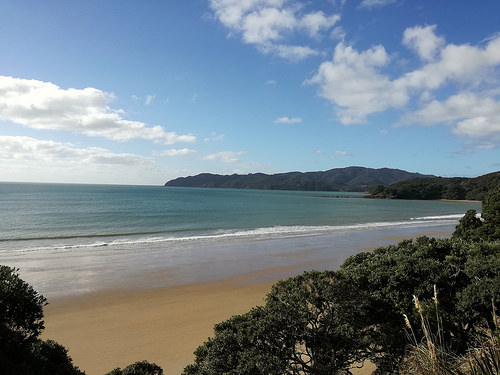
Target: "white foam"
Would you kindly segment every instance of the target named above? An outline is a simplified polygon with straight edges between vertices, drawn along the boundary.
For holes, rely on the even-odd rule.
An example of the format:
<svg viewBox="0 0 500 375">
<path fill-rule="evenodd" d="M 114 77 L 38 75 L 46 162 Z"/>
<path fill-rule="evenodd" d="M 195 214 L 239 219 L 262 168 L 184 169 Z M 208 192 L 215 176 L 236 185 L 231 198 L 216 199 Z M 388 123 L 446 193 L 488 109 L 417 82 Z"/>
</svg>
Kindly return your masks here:
<svg viewBox="0 0 500 375">
<path fill-rule="evenodd" d="M 157 236 L 128 236 L 106 240 L 100 238 L 96 241 L 88 242 L 52 244 L 51 246 L 35 246 L 28 248 L 18 249 L 17 252 L 47 251 L 54 252 L 70 252 L 79 248 L 92 248 L 96 251 L 100 248 L 110 249 L 117 247 L 136 245 L 159 244 L 163 243 L 171 246 L 177 243 L 184 243 L 201 241 L 205 242 L 212 241 L 245 239 L 250 240 L 255 240 L 322 235 L 327 234 L 343 233 L 367 230 L 406 228 L 424 226 L 447 225 L 456 225 L 463 214 L 418 217 L 400 221 L 387 221 L 353 224 L 349 225 L 315 226 L 277 226 L 227 231 L 222 231 L 183 236 L 168 234 Z"/>
</svg>

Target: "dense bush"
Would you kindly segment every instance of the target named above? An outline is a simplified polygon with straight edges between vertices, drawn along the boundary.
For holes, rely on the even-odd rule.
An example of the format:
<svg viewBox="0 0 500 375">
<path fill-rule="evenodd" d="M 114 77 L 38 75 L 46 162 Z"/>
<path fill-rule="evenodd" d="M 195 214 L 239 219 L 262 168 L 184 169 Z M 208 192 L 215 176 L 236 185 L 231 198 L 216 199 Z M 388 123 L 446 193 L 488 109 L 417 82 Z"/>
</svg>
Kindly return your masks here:
<svg viewBox="0 0 500 375">
<path fill-rule="evenodd" d="M 414 328 L 414 335 L 424 338 L 425 332 L 420 324 L 421 316 L 413 309 L 415 295 L 422 301 L 421 310 L 430 325 L 439 325 L 442 339 L 448 343 L 450 352 L 456 356 L 465 354 L 483 327 L 494 328 L 492 309 L 500 307 L 500 243 L 482 239 L 494 240 L 499 230 L 500 186 L 485 199 L 482 221 L 476 217 L 475 212 L 468 212 L 457 227 L 457 231 L 452 239 L 437 239 L 422 237 L 349 257 L 338 271 L 310 272 L 276 283 L 267 297 L 265 306 L 254 308 L 247 314 L 236 316 L 215 326 L 215 336 L 197 349 L 195 363 L 186 367 L 183 375 L 248 374 L 349 374 L 352 367 L 368 359 L 375 363 L 379 374 L 398 373 L 408 346 L 408 338 L 405 334 L 405 313 Z M 433 298 L 439 292 L 439 314 L 435 314 Z"/>
<path fill-rule="evenodd" d="M 163 375 L 163 371 L 161 367 L 153 363 L 146 361 L 139 361 L 129 365 L 122 369 L 120 368 L 116 368 L 110 372 L 105 375 Z"/>
<path fill-rule="evenodd" d="M 45 298 L 39 294 L 28 284 L 19 277 L 18 270 L 5 266 L 0 266 L 0 374 L 19 375 L 79 375 L 84 374 L 73 364 L 64 347 L 51 340 L 42 341 L 39 337 L 44 328 L 43 315 L 43 308 L 46 303 Z"/>
</svg>

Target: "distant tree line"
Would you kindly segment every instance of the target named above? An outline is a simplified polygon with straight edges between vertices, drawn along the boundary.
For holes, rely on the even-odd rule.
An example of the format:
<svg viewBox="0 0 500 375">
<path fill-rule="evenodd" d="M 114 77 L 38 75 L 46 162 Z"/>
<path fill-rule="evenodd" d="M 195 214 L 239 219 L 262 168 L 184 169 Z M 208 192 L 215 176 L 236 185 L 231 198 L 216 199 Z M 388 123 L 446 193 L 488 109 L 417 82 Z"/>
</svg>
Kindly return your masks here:
<svg viewBox="0 0 500 375">
<path fill-rule="evenodd" d="M 495 172 L 475 178 L 444 178 L 440 177 L 432 178 L 420 178 L 403 181 L 393 184 L 389 186 L 379 185 L 370 190 L 370 198 L 396 199 L 409 199 L 432 200 L 444 199 L 455 200 L 476 200 L 480 201 L 484 199 L 487 193 L 500 184 L 500 172 Z"/>
<path fill-rule="evenodd" d="M 378 185 L 389 185 L 396 182 L 419 177 L 430 177 L 432 176 L 408 172 L 403 170 L 386 168 L 376 169 L 353 166 L 349 167 L 332 169 L 327 171 L 309 172 L 296 172 L 280 173 L 271 175 L 260 173 L 242 175 L 238 174 L 228 175 L 221 175 L 205 173 L 194 176 L 182 177 L 169 181 L 164 185 L 170 187 L 193 187 L 216 188 L 255 189 L 280 190 L 321 191 L 342 191 L 365 192 L 369 189 Z"/>
</svg>

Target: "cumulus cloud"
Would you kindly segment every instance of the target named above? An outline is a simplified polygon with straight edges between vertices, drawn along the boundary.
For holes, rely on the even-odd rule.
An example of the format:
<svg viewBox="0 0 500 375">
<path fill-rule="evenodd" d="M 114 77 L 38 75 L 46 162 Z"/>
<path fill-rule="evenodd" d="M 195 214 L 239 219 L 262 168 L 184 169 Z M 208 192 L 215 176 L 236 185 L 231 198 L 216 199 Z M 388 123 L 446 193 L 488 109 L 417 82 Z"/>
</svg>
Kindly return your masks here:
<svg viewBox="0 0 500 375">
<path fill-rule="evenodd" d="M 291 124 L 300 123 L 302 122 L 302 118 L 294 118 L 284 117 L 280 117 L 276 119 L 275 119 L 274 123 L 283 124 Z"/>
<path fill-rule="evenodd" d="M 230 35 L 239 35 L 245 43 L 257 46 L 261 52 L 275 54 L 286 59 L 299 60 L 319 53 L 308 46 L 296 46 L 281 42 L 294 33 L 304 33 L 313 38 L 319 38 L 323 32 L 332 28 L 341 18 L 338 14 L 328 15 L 321 11 L 307 13 L 303 12 L 303 6 L 295 2 L 286 0 L 211 0 L 210 5 L 217 19 L 230 30 Z"/>
<path fill-rule="evenodd" d="M 450 96 L 447 100 L 443 101 L 434 100 L 424 106 L 420 109 L 403 117 L 402 123 L 415 123 L 423 125 L 433 125 L 441 123 L 449 124 L 452 127 L 455 134 L 462 135 L 475 139 L 487 141 L 491 142 L 500 143 L 500 102 L 488 97 L 481 97 L 473 93 L 466 92 Z"/>
<path fill-rule="evenodd" d="M 191 149 L 185 148 L 181 149 L 168 149 L 161 152 L 160 155 L 165 156 L 174 156 L 172 157 L 179 156 L 185 156 L 189 155 L 196 154 L 196 151 Z"/>
<path fill-rule="evenodd" d="M 391 107 L 401 107 L 407 103 L 408 97 L 404 88 L 394 82 L 386 75 L 379 73 L 377 69 L 387 65 L 390 59 L 383 46 L 379 45 L 358 53 L 353 47 L 340 42 L 335 49 L 332 61 L 328 61 L 321 64 L 317 72 L 311 79 L 307 80 L 305 84 L 317 84 L 319 88 L 319 95 L 327 99 L 336 105 L 336 111 L 341 123 L 346 124 L 364 123 L 368 114 L 383 111 Z"/>
<path fill-rule="evenodd" d="M 239 156 L 244 154 L 244 152 L 224 151 L 216 153 L 207 155 L 202 158 L 205 160 L 209 160 L 222 162 L 227 163 L 235 163 L 239 161 Z"/>
<path fill-rule="evenodd" d="M 419 107 L 416 111 L 403 116 L 400 122 L 424 125 L 444 123 L 451 125 L 454 134 L 491 142 L 500 143 L 500 120 L 498 106 L 498 77 L 496 73 L 500 64 L 500 36 L 496 35 L 488 39 L 481 46 L 447 44 L 444 38 L 436 35 L 436 26 L 418 26 L 406 29 L 403 34 L 402 43 L 418 55 L 422 65 L 395 78 L 388 73 L 393 60 L 383 46 L 379 45 L 360 51 L 342 42 L 338 43 L 334 51 L 332 60 L 323 62 L 311 79 L 304 82 L 318 86 L 318 94 L 330 101 L 333 105 L 339 121 L 343 124 L 365 123 L 368 115 L 390 109 L 402 109 L 411 105 Z M 447 92 L 449 97 L 435 99 Z"/>
<path fill-rule="evenodd" d="M 160 126 L 149 126 L 142 122 L 123 119 L 123 111 L 111 109 L 108 104 L 114 100 L 114 95 L 94 88 L 76 89 L 63 89 L 52 83 L 40 81 L 0 76 L 0 120 L 13 122 L 30 128 L 71 131 L 77 132 L 89 136 L 98 136 L 117 141 L 126 141 L 134 139 L 143 139 L 166 144 L 173 144 L 179 142 L 193 142 L 197 139 L 192 135 L 179 135 L 174 132 L 167 132 Z"/>
<path fill-rule="evenodd" d="M 434 59 L 437 53 L 445 43 L 444 38 L 436 36 L 435 31 L 436 25 L 424 27 L 418 26 L 406 29 L 403 35 L 403 44 L 414 50 L 421 59 L 426 61 L 430 61 Z"/>
<path fill-rule="evenodd" d="M 470 84 L 477 86 L 483 83 L 487 83 L 491 78 L 490 70 L 500 64 L 500 35 L 495 38 L 490 40 L 484 48 L 473 46 L 467 44 L 461 45 L 448 44 L 439 51 L 439 58 L 434 61 L 424 65 L 421 68 L 408 73 L 397 80 L 409 89 L 426 90 L 424 89 L 435 90 L 448 83 Z"/>
</svg>

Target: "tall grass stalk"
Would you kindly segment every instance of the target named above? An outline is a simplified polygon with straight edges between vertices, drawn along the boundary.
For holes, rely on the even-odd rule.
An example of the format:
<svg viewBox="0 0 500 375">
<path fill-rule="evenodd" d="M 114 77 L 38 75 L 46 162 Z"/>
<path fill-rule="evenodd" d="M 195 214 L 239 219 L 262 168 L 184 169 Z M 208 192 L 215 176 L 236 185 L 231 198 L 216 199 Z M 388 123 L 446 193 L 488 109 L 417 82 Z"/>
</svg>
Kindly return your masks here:
<svg viewBox="0 0 500 375">
<path fill-rule="evenodd" d="M 420 322 L 424 336 L 420 342 L 417 339 L 408 317 L 404 314 L 407 336 L 411 344 L 409 352 L 402 364 L 400 372 L 403 375 L 500 375 L 500 350 L 498 330 L 500 321 L 493 302 L 493 320 L 495 324 L 496 332 L 489 329 L 483 329 L 481 335 L 476 334 L 476 345 L 463 356 L 457 355 L 445 345 L 443 325 L 439 310 L 439 302 L 436 287 L 434 287 L 434 295 L 433 300 L 435 308 L 437 327 L 436 334 L 433 333 L 428 319 L 424 317 L 423 310 L 418 297 L 414 296 L 414 305 L 420 317 Z"/>
</svg>

